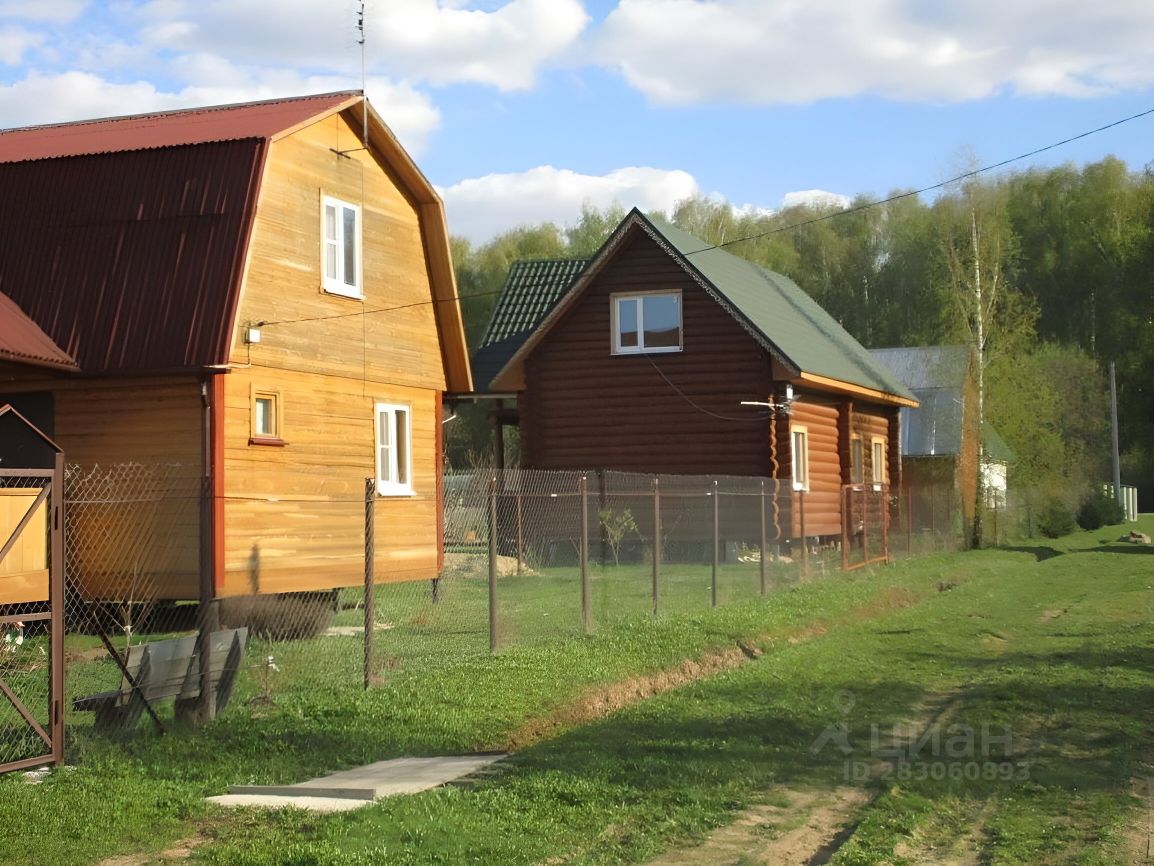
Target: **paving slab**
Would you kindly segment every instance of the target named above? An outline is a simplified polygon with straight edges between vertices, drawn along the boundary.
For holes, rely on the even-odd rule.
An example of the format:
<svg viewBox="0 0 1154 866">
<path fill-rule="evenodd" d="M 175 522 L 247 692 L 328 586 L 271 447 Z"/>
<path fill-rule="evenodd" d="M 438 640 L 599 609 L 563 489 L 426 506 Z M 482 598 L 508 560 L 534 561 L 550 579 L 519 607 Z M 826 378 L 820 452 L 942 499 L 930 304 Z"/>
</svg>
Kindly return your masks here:
<svg viewBox="0 0 1154 866">
<path fill-rule="evenodd" d="M 272 808 L 292 807 L 320 811 L 342 811 L 361 807 L 383 797 L 415 793 L 433 788 L 467 776 L 489 766 L 506 756 L 502 753 L 391 759 L 336 773 L 293 785 L 259 786 L 244 785 L 230 787 L 230 794 L 207 798 L 211 802 L 228 806 L 260 806 Z"/>
</svg>

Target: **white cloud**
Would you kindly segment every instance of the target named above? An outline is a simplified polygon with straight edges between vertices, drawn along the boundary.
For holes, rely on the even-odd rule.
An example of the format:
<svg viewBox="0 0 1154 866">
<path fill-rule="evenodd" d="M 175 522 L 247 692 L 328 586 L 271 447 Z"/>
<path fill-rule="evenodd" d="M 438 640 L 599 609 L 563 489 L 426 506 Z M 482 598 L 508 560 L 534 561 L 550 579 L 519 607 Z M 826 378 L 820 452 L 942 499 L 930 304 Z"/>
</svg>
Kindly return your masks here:
<svg viewBox="0 0 1154 866">
<path fill-rule="evenodd" d="M 619 70 L 626 80 L 655 103 L 680 104 L 721 101 L 739 103 L 802 103 L 869 93 L 900 100 L 954 101 L 986 97 L 1006 89 L 1025 94 L 1079 96 L 1154 85 L 1154 4 L 1120 0 L 1014 0 L 972 0 L 961 4 L 911 3 L 906 0 L 806 0 L 621 0 L 592 39 L 591 50 L 596 62 Z"/>
<path fill-rule="evenodd" d="M 602 210 L 616 204 L 628 209 L 635 206 L 643 210 L 671 211 L 678 202 L 699 193 L 698 185 L 692 176 L 683 171 L 641 167 L 622 168 L 601 176 L 579 174 L 571 170 L 542 166 L 517 174 L 494 174 L 462 181 L 439 191 L 445 200 L 450 231 L 479 244 L 501 232 L 518 226 L 552 222 L 562 225 L 573 224 L 580 218 L 582 207 L 588 205 Z"/>
<path fill-rule="evenodd" d="M 491 85 L 505 90 L 531 88 L 542 65 L 574 45 L 589 20 L 580 0 L 508 0 L 489 11 L 429 0 L 391 0 L 380 4 L 368 4 L 365 21 L 366 42 L 365 51 L 368 69 L 400 79 L 441 84 L 468 82 Z M 357 42 L 358 3 L 309 0 L 281 0 L 273 5 L 263 0 L 154 0 L 134 11 L 142 41 L 161 52 L 179 44 L 181 52 L 212 53 L 231 61 L 303 68 L 326 68 L 359 75 L 361 52 Z"/>
<path fill-rule="evenodd" d="M 845 208 L 849 207 L 852 201 L 852 197 L 819 189 L 806 190 L 789 192 L 783 196 L 781 206 L 784 209 L 797 206 L 808 206 L 822 208 L 828 207 Z"/>
<path fill-rule="evenodd" d="M 2 27 L 0 31 L 0 63 L 11 66 L 19 65 L 27 51 L 43 43 L 44 39 L 43 35 L 15 27 Z"/>
<path fill-rule="evenodd" d="M 71 22 L 79 18 L 88 5 L 88 0 L 0 0 L 0 19 L 14 19 L 32 22 L 48 22 L 58 24 Z"/>
</svg>

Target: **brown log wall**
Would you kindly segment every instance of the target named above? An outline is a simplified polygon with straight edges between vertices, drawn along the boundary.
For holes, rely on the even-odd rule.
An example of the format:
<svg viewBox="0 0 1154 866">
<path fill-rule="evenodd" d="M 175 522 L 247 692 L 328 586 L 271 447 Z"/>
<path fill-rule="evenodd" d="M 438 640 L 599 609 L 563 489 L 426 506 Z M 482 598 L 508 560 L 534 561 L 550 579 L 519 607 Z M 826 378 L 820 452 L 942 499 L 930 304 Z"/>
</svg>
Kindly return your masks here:
<svg viewBox="0 0 1154 866">
<path fill-rule="evenodd" d="M 763 475 L 769 473 L 769 446 L 764 412 L 739 405 L 742 400 L 766 400 L 771 388 L 768 354 L 752 337 L 647 236 L 640 234 L 632 238 L 527 360 L 526 390 L 521 401 L 523 465 L 533 468 L 607 469 L 685 474 Z M 645 356 L 611 354 L 611 294 L 655 290 L 681 290 L 683 307 L 683 351 Z"/>
</svg>

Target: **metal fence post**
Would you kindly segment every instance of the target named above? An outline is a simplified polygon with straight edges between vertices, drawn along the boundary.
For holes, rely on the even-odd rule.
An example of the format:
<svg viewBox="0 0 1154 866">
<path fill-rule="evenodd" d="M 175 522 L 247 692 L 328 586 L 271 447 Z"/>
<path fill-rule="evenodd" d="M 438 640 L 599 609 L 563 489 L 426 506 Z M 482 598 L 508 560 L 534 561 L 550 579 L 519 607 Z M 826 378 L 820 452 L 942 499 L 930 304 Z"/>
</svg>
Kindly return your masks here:
<svg viewBox="0 0 1154 866">
<path fill-rule="evenodd" d="M 581 611 L 582 626 L 586 634 L 591 633 L 592 629 L 591 614 L 591 596 L 588 564 L 589 544 L 588 488 L 586 476 L 581 476 L 579 484 L 581 511 L 581 534 L 579 551 L 580 565 Z"/>
<path fill-rule="evenodd" d="M 760 483 L 759 508 L 760 519 L 759 524 L 759 567 L 760 594 L 763 596 L 767 594 L 767 539 L 765 493 L 765 482 L 763 478 Z"/>
<path fill-rule="evenodd" d="M 214 581 L 212 536 L 213 528 L 213 492 L 210 479 L 206 477 L 202 479 L 200 516 L 201 524 L 201 535 L 197 627 L 197 650 L 199 662 L 199 695 L 197 711 L 197 723 L 205 722 L 216 718 L 215 690 L 211 686 L 211 635 L 219 626 L 219 613 L 216 607 Z M 155 722 L 159 722 L 149 708 Z"/>
<path fill-rule="evenodd" d="M 375 502 L 376 484 L 374 478 L 366 478 L 364 496 L 364 638 L 363 685 L 366 690 L 371 686 L 373 666 L 373 639 L 375 628 Z"/>
<path fill-rule="evenodd" d="M 843 486 L 841 498 L 842 520 L 842 571 L 848 571 L 850 567 L 850 551 L 851 537 L 850 526 L 853 519 L 852 506 L 852 486 Z"/>
<path fill-rule="evenodd" d="M 718 607 L 718 576 L 720 553 L 720 538 L 719 492 L 718 483 L 715 478 L 712 485 L 713 507 L 713 550 L 711 576 L 711 607 Z"/>
<path fill-rule="evenodd" d="M 517 575 L 520 576 L 523 574 L 524 552 L 523 513 L 522 493 L 519 477 L 518 479 L 516 498 L 516 531 L 517 535 L 516 539 Z"/>
<path fill-rule="evenodd" d="M 660 481 L 658 476 L 654 476 L 653 483 L 653 541 L 652 564 L 652 599 L 654 616 L 659 612 L 659 593 L 661 562 L 662 551 L 661 530 Z"/>
<path fill-rule="evenodd" d="M 803 576 L 808 576 L 808 548 L 805 523 L 805 509 L 804 505 L 805 495 L 804 489 L 800 489 L 798 493 L 799 507 L 798 505 L 799 519 L 799 528 L 801 536 L 802 556 L 802 572 Z"/>
<path fill-rule="evenodd" d="M 497 648 L 497 596 L 496 592 L 497 576 L 497 478 L 493 476 L 490 483 L 488 516 L 489 514 L 488 561 L 488 604 L 489 626 L 489 644 L 490 652 L 495 652 Z"/>
</svg>

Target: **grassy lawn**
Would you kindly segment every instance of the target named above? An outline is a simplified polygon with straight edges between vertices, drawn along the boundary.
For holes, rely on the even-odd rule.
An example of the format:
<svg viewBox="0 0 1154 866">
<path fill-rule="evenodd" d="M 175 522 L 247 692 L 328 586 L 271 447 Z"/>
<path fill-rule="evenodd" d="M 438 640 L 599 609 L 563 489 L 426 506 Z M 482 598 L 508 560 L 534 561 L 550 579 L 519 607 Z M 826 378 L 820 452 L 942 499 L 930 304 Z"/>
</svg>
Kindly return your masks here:
<svg viewBox="0 0 1154 866">
<path fill-rule="evenodd" d="M 974 863 L 1120 863 L 1121 829 L 1135 809 L 1129 782 L 1154 755 L 1154 555 L 1145 548 L 1103 542 L 1120 534 L 1116 528 L 1013 549 L 936 555 L 885 568 L 785 584 L 767 600 L 757 599 L 757 568 L 729 573 L 744 602 L 709 611 L 709 568 L 685 572 L 685 590 L 668 592 L 668 614 L 648 616 L 647 571 L 628 574 L 631 602 L 609 584 L 625 573 L 599 574 L 592 589 L 599 627 L 592 637 L 579 637 L 579 601 L 571 574 L 503 579 L 499 596 L 515 640 L 491 657 L 482 624 L 462 614 L 477 604 L 466 581 L 433 610 L 415 593 L 410 609 L 394 603 L 393 633 L 424 634 L 423 640 L 394 638 L 399 662 L 383 671 L 383 685 L 364 693 L 325 688 L 323 675 L 310 690 L 275 690 L 275 704 L 242 704 L 268 686 L 254 672 L 238 705 L 197 735 L 139 737 L 119 745 L 77 731 L 69 753 L 77 765 L 30 787 L 17 776 L 0 779 L 0 847 L 6 864 L 89 863 L 131 851 L 157 851 L 184 835 L 205 836 L 192 859 L 220 864 L 421 863 L 629 863 L 702 836 L 749 805 L 773 801 L 785 792 L 861 784 L 878 793 L 833 864 L 963 862 L 963 852 L 976 851 Z M 385 757 L 501 748 L 531 720 L 556 714 L 592 690 L 660 670 L 740 640 L 761 647 L 762 657 L 523 748 L 486 782 L 400 798 L 340 816 L 221 811 L 202 798 L 243 782 L 287 782 Z M 881 763 L 878 745 L 892 747 L 891 729 L 907 723 L 943 739 Z M 357 639 L 324 638 L 347 643 L 350 671 L 331 671 L 336 681 L 357 675 Z M 281 665 L 306 647 L 273 647 Z"/>
</svg>

